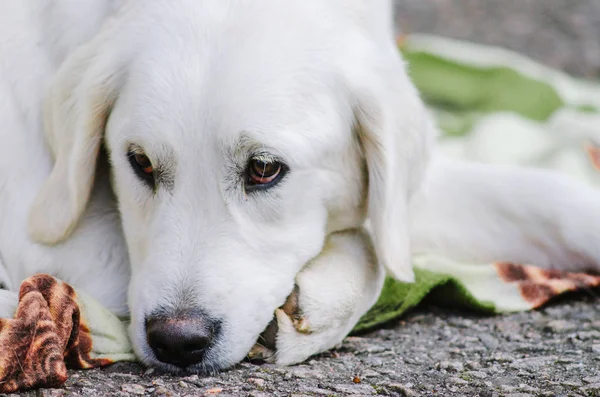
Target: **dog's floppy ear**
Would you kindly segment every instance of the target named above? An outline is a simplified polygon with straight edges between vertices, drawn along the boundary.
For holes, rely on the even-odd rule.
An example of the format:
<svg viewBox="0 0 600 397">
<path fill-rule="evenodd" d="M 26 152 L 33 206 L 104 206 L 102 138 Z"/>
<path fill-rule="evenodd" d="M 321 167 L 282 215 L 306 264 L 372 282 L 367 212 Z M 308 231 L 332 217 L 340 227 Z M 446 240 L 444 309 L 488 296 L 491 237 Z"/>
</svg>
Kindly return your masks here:
<svg viewBox="0 0 600 397">
<path fill-rule="evenodd" d="M 374 60 L 371 69 L 356 76 L 360 81 L 352 81 L 355 113 L 358 134 L 368 169 L 368 217 L 378 259 L 393 277 L 399 280 L 410 282 L 414 281 L 411 257 L 408 205 L 413 193 L 418 189 L 429 158 L 429 149 L 436 133 L 431 118 L 414 86 L 409 80 L 402 60 L 394 48 L 394 54 L 390 54 L 380 61 Z"/>
<path fill-rule="evenodd" d="M 55 244 L 63 240 L 71 234 L 85 209 L 90 196 L 93 184 L 97 158 L 100 150 L 104 128 L 111 107 L 122 79 L 122 69 L 118 55 L 105 50 L 106 32 L 87 44 L 79 48 L 64 62 L 51 83 L 45 99 L 44 122 L 46 141 L 54 157 L 55 162 L 51 173 L 40 189 L 30 211 L 29 218 L 29 233 L 35 241 L 46 244 Z"/>
</svg>

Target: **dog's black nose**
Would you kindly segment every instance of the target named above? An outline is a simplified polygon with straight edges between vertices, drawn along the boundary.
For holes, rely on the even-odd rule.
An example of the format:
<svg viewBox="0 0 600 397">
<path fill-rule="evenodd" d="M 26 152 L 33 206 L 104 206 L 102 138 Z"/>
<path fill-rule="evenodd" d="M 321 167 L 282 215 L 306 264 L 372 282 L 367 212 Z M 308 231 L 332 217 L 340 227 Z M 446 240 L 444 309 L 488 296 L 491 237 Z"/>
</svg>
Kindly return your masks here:
<svg viewBox="0 0 600 397">
<path fill-rule="evenodd" d="M 218 323 L 201 314 L 187 314 L 174 316 L 162 315 L 149 317 L 146 321 L 146 335 L 148 343 L 159 361 L 184 368 L 201 362 L 212 343 L 218 330 Z"/>
</svg>

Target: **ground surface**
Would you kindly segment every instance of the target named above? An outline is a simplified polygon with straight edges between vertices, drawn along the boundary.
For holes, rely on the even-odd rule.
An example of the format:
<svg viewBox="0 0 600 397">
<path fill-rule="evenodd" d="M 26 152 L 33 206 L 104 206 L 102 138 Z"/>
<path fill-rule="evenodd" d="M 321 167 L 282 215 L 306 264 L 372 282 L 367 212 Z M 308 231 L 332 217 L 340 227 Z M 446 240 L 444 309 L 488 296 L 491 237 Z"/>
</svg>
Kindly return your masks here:
<svg viewBox="0 0 600 397">
<path fill-rule="evenodd" d="M 410 396 L 415 395 L 472 396 L 579 395 L 600 397 L 600 291 L 596 290 L 552 305 L 540 311 L 503 316 L 485 317 L 438 308 L 425 308 L 386 328 L 357 338 L 349 338 L 339 350 L 318 357 L 303 365 L 286 368 L 242 364 L 232 370 L 211 378 L 174 377 L 148 372 L 134 364 L 119 364 L 104 370 L 73 372 L 65 389 L 37 391 L 29 395 L 57 396 L 63 394 L 89 396 L 112 395 L 150 395 L 154 396 L 201 395 L 238 396 L 305 395 L 324 396 L 371 395 Z M 577 75 L 600 79 L 600 1 L 591 0 L 398 0 L 397 5 L 398 20 L 408 32 L 429 32 L 509 47 Z"/>
<path fill-rule="evenodd" d="M 583 296 L 570 297 L 539 311 L 502 316 L 483 317 L 441 308 L 428 307 L 413 313 L 403 320 L 378 331 L 358 337 L 348 338 L 341 348 L 313 359 L 303 365 L 284 368 L 267 365 L 260 366 L 244 363 L 215 377 L 175 377 L 149 372 L 134 364 L 119 364 L 107 369 L 72 373 L 65 389 L 37 391 L 30 396 L 82 395 L 147 396 L 209 395 L 226 396 L 368 396 L 372 395 L 399 396 L 437 395 L 442 396 L 568 396 L 600 396 L 600 298 L 591 292 Z"/>
</svg>

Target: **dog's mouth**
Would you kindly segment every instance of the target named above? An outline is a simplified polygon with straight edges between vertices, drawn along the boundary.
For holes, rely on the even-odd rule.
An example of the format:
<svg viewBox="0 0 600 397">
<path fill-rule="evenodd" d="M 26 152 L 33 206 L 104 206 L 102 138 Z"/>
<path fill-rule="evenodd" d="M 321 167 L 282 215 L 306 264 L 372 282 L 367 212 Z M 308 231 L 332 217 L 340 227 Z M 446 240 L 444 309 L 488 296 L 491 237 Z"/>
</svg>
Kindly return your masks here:
<svg viewBox="0 0 600 397">
<path fill-rule="evenodd" d="M 264 363 L 272 363 L 276 360 L 277 344 L 277 335 L 279 329 L 276 316 L 274 315 L 272 320 L 258 338 L 256 343 L 247 355 L 247 360 L 251 362 L 259 364 Z M 294 321 L 301 321 L 302 315 L 299 305 L 299 287 L 296 285 L 284 304 L 284 305 L 279 308 Z"/>
<path fill-rule="evenodd" d="M 255 364 L 275 363 L 277 355 L 277 337 L 279 330 L 277 318 L 274 313 L 271 321 L 259 336 L 255 344 L 247 355 L 245 360 Z M 183 367 L 163 362 L 157 359 L 152 363 L 152 367 L 160 373 L 171 374 L 199 374 L 211 376 L 226 368 L 213 363 L 211 365 L 212 360 L 207 360 L 203 363 L 195 364 Z M 299 289 L 296 284 L 293 290 L 284 303 L 279 309 L 283 311 L 294 323 L 300 322 L 302 318 L 302 313 L 299 306 Z"/>
</svg>

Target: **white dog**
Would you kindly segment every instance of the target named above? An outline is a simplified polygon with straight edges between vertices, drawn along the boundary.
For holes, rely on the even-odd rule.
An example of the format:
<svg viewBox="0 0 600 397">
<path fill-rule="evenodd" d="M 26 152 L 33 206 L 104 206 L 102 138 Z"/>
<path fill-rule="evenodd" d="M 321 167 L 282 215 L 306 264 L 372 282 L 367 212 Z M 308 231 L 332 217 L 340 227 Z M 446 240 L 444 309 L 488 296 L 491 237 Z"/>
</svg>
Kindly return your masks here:
<svg viewBox="0 0 600 397">
<path fill-rule="evenodd" d="M 378 296 L 385 268 L 398 279 L 412 280 L 411 252 L 432 251 L 478 261 L 502 259 L 559 267 L 600 268 L 600 195 L 592 189 L 550 173 L 433 160 L 429 162 L 435 128 L 407 74 L 394 42 L 390 1 L 380 0 L 59 0 L 1 0 L 0 7 L 0 275 L 8 289 L 17 290 L 22 279 L 39 272 L 50 273 L 89 293 L 119 315 L 131 315 L 131 339 L 141 361 L 168 369 L 215 370 L 227 367 L 244 358 L 296 284 L 297 317 L 278 310 L 275 362 L 288 365 L 337 344 Z M 361 227 L 368 216 L 374 249 Z M 4 302 L 5 314 L 17 302 Z"/>
</svg>

